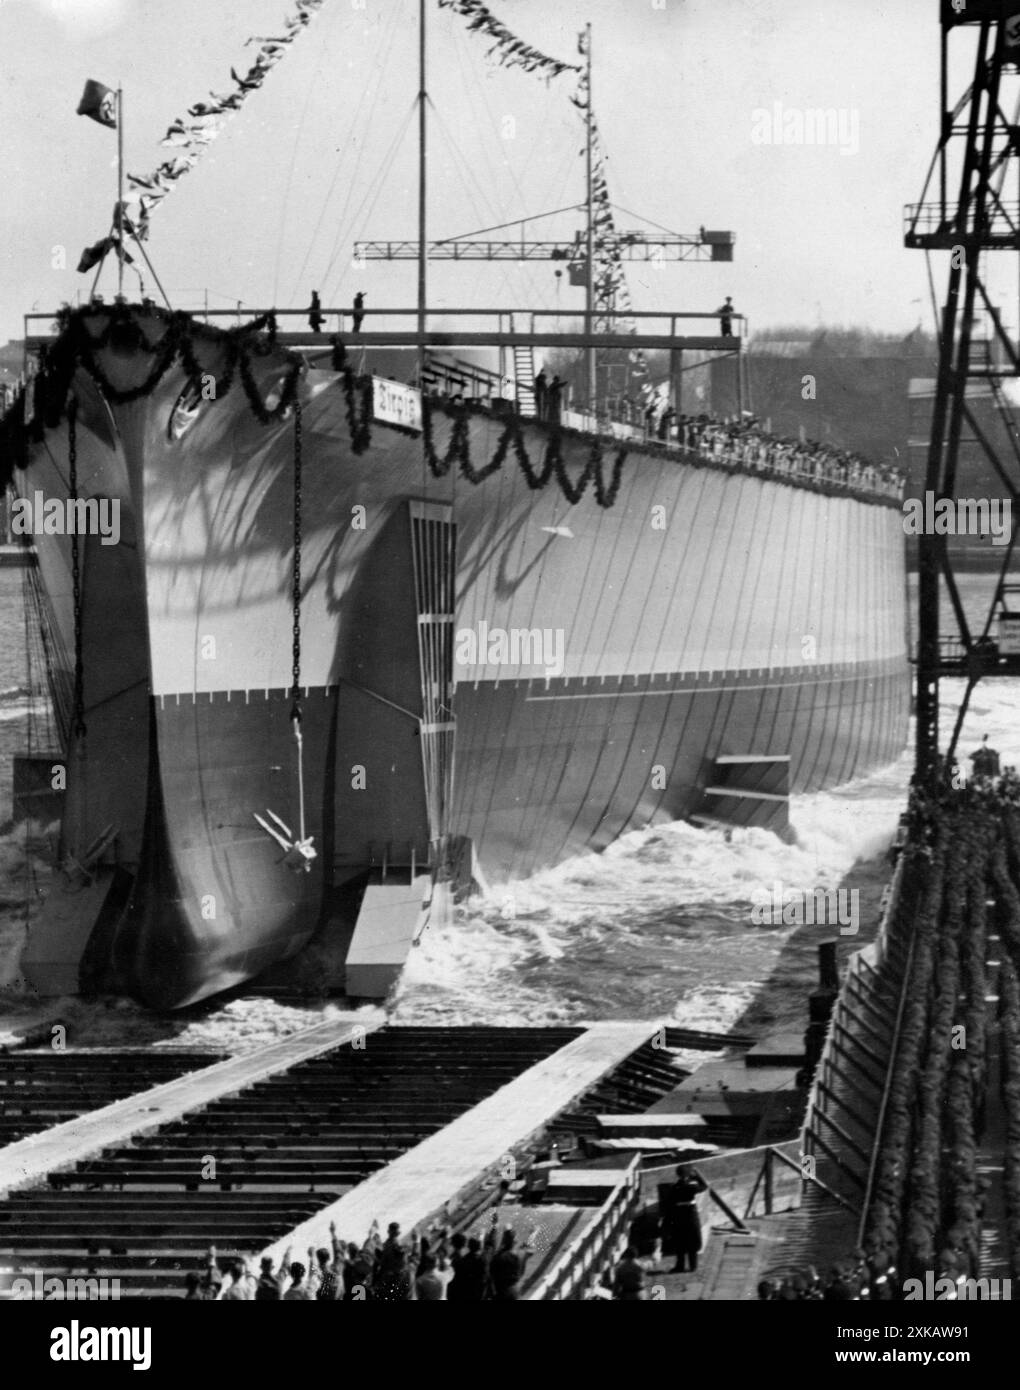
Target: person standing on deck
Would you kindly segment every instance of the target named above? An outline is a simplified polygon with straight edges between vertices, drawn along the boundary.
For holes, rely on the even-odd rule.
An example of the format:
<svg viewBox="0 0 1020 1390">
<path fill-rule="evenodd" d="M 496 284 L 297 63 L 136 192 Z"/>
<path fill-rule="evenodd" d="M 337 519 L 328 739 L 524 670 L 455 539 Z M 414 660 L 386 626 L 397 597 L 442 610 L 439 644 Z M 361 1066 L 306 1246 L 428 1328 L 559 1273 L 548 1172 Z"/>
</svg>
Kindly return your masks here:
<svg viewBox="0 0 1020 1390">
<path fill-rule="evenodd" d="M 535 400 L 536 417 L 543 420 L 546 415 L 548 391 L 548 383 L 543 367 L 534 378 L 533 389 Z"/>
<path fill-rule="evenodd" d="M 725 303 L 716 311 L 720 320 L 720 328 L 721 336 L 725 338 L 733 336 L 732 327 L 732 319 L 734 312 L 731 296 L 727 296 Z"/>
<path fill-rule="evenodd" d="M 355 295 L 353 303 L 353 320 L 352 331 L 356 333 L 360 331 L 364 316 L 364 293 L 359 291 Z"/>
<path fill-rule="evenodd" d="M 557 426 L 560 422 L 560 415 L 564 382 L 555 374 L 548 391 L 548 421 Z"/>
<path fill-rule="evenodd" d="M 677 1170 L 677 1182 L 667 1189 L 668 1199 L 667 1209 L 663 1214 L 665 1230 L 671 1239 L 676 1261 L 673 1272 L 678 1273 L 686 1272 L 689 1263 L 690 1272 L 696 1272 L 698 1255 L 702 1241 L 701 1226 L 696 1204 L 697 1195 L 707 1189 L 707 1184 L 695 1170 L 679 1166 Z"/>
</svg>

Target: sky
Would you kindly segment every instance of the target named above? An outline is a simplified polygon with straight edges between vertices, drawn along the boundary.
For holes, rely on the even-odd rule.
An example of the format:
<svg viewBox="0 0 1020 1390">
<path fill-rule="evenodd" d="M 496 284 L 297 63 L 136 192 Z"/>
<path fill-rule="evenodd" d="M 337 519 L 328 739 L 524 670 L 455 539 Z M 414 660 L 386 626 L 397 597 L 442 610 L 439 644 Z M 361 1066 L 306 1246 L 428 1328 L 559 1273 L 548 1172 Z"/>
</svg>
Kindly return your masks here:
<svg viewBox="0 0 1020 1390">
<path fill-rule="evenodd" d="M 525 41 L 558 59 L 577 61 L 577 32 L 592 22 L 593 92 L 619 228 L 732 229 L 737 241 L 733 264 L 630 265 L 627 278 L 638 310 L 709 311 L 730 294 L 754 330 L 790 324 L 862 325 L 893 334 L 932 324 L 924 255 L 902 248 L 903 205 L 919 200 L 938 125 L 938 3 L 932 0 L 488 0 L 494 14 Z M 358 289 L 376 307 L 414 304 L 417 275 L 413 263 L 351 264 L 354 239 L 416 236 L 417 0 L 329 0 L 191 172 L 153 214 L 149 254 L 174 307 L 302 307 L 315 286 L 326 304 L 347 305 Z M 80 250 L 107 232 L 116 195 L 116 134 L 74 113 L 86 78 L 123 88 L 126 168 L 147 175 L 168 155 L 158 143 L 170 122 L 249 65 L 256 50 L 245 39 L 280 34 L 291 0 L 0 0 L 0 118 L 0 341 L 19 336 L 24 311 L 48 312 L 88 291 L 93 277 L 75 272 Z M 553 80 L 497 66 L 464 19 L 428 0 L 429 234 L 440 238 L 576 205 L 584 196 L 583 133 L 569 72 Z M 430 266 L 429 306 L 545 307 L 576 316 L 583 297 L 548 265 L 439 265 Z M 815 109 L 836 111 L 839 123 L 826 144 L 794 143 L 796 113 Z M 572 212 L 533 224 L 535 234 L 570 238 L 581 219 Z"/>
</svg>

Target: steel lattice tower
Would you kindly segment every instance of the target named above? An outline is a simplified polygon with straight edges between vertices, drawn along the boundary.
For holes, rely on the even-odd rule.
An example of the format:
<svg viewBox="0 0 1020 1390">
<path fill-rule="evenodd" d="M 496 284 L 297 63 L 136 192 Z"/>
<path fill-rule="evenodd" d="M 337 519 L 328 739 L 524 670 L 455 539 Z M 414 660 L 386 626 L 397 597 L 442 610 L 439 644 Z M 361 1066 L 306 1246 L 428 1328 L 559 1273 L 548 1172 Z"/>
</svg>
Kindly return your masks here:
<svg viewBox="0 0 1020 1390">
<path fill-rule="evenodd" d="M 1020 376 L 1020 357 L 986 286 L 987 252 L 1020 252 L 1020 190 L 1016 182 L 1020 149 L 1020 106 L 1015 89 L 1020 53 L 1020 0 L 941 0 L 941 133 L 920 203 L 906 208 L 905 246 L 950 253 L 948 286 L 941 312 L 938 363 L 924 491 L 957 505 L 960 446 L 966 425 L 969 443 L 977 444 L 1003 484 L 1003 497 L 1017 502 L 1020 479 L 1020 446 L 1002 394 L 1002 379 Z M 973 631 L 964 611 L 945 534 L 927 534 L 919 535 L 919 640 L 917 658 L 917 733 L 915 778 L 923 783 L 938 779 L 951 762 L 973 688 L 982 677 L 1020 674 L 1020 644 L 1011 639 L 1011 615 L 1006 610 L 1007 576 L 1015 537 L 1006 544 L 996 589 L 982 632 Z M 944 760 L 939 751 L 939 679 L 945 674 L 967 679 L 966 692 Z M 993 400 L 1002 418 L 1011 455 L 1006 460 L 972 407 L 977 389 Z M 971 86 L 952 108 L 949 104 L 949 73 L 965 43 L 974 47 Z M 944 581 L 959 633 L 946 639 L 940 635 L 940 582 Z M 1008 98 L 1017 103 L 1011 118 L 1003 107 Z M 998 606 L 998 642 L 991 631 Z"/>
</svg>

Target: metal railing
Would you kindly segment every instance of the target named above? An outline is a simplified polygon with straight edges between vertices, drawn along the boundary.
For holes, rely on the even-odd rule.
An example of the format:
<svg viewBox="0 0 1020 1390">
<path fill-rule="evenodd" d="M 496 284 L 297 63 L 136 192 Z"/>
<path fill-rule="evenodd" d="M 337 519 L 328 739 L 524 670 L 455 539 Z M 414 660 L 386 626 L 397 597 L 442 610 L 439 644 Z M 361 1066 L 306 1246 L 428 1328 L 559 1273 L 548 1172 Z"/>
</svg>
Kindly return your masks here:
<svg viewBox="0 0 1020 1390">
<path fill-rule="evenodd" d="M 561 1253 L 552 1266 L 525 1295 L 528 1301 L 566 1301 L 577 1296 L 594 1269 L 599 1269 L 610 1250 L 615 1257 L 621 1244 L 626 1242 L 626 1233 L 640 1198 L 639 1158 L 635 1156 L 620 1181 L 576 1240 Z"/>
<path fill-rule="evenodd" d="M 426 332 L 455 333 L 457 325 L 469 324 L 472 331 L 484 330 L 503 336 L 519 335 L 532 336 L 559 330 L 561 324 L 569 325 L 567 331 L 581 331 L 582 317 L 559 309 L 542 310 L 477 307 L 426 309 L 424 319 Z M 631 333 L 631 324 L 637 326 L 633 336 L 679 337 L 691 324 L 704 324 L 704 336 L 719 337 L 719 311 L 610 311 L 601 309 L 594 315 L 597 332 Z M 384 329 L 404 333 L 418 329 L 418 308 L 368 307 L 358 311 L 346 306 L 320 308 L 324 324 L 320 334 L 307 333 L 310 338 L 354 333 L 353 323 L 356 312 L 363 331 Z M 274 315 L 281 332 L 308 325 L 309 310 L 258 307 L 215 310 L 203 307 L 188 311 L 195 319 L 237 327 L 249 320 L 269 314 Z M 54 313 L 34 313 L 24 315 L 26 341 L 52 336 L 57 327 Z M 731 317 L 734 339 L 740 339 L 739 328 L 745 316 L 735 313 Z M 96 305 L 100 311 L 111 306 L 101 302 Z"/>
</svg>

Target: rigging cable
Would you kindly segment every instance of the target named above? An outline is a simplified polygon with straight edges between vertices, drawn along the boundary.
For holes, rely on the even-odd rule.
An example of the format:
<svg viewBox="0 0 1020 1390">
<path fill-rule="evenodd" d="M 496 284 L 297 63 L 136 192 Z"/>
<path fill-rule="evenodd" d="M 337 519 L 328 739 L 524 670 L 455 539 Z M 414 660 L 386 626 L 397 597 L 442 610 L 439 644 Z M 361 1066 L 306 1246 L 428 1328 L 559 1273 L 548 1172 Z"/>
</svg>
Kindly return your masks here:
<svg viewBox="0 0 1020 1390">
<path fill-rule="evenodd" d="M 369 215 L 377 203 L 399 148 L 405 137 L 409 126 L 416 112 L 417 98 L 415 98 L 408 109 L 405 119 L 396 133 L 382 160 L 376 177 L 369 185 L 358 207 L 348 220 L 351 227 Z M 342 244 L 343 234 L 342 228 L 337 234 L 328 264 L 321 279 L 325 284 L 332 273 Z M 342 273 L 337 283 L 338 287 L 333 293 L 334 298 L 339 292 L 339 283 L 342 278 Z M 364 208 L 372 199 L 367 213 Z"/>
<path fill-rule="evenodd" d="M 357 104 L 359 112 L 364 108 L 365 98 L 371 84 L 373 89 L 372 99 L 365 112 L 363 133 L 359 139 L 356 132 L 352 137 L 352 142 L 358 150 L 348 184 L 346 197 L 336 221 L 337 231 L 326 262 L 326 269 L 319 277 L 323 285 L 327 283 L 338 252 L 343 243 L 351 202 L 358 184 L 358 176 L 368 145 L 368 136 L 371 130 L 377 106 L 385 87 L 383 82 L 373 79 L 373 73 L 370 69 Z M 373 67 L 386 69 L 402 15 L 402 5 L 394 8 L 390 29 L 381 52 Z M 343 165 L 338 161 L 320 214 L 315 233 L 309 244 L 301 272 L 303 275 Z"/>
</svg>

